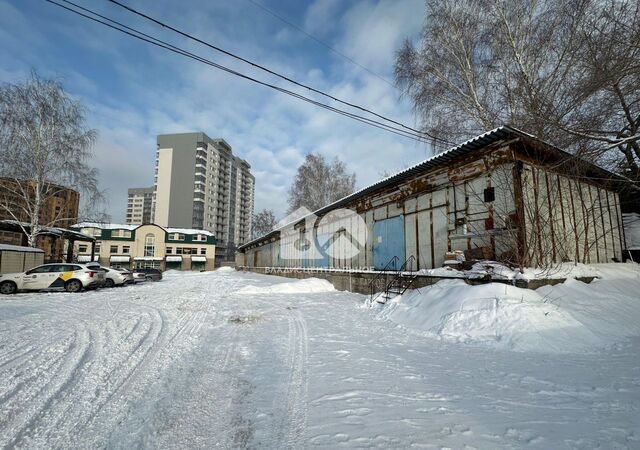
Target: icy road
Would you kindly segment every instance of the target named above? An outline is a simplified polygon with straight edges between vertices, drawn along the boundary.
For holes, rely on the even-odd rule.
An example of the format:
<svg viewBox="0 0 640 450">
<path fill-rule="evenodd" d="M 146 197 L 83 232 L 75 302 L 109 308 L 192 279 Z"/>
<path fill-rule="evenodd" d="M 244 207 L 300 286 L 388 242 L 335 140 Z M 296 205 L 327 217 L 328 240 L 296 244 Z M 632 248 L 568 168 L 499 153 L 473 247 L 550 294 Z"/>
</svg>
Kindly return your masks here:
<svg viewBox="0 0 640 450">
<path fill-rule="evenodd" d="M 640 341 L 631 339 L 606 351 L 569 354 L 547 354 L 508 351 L 441 341 L 415 334 L 382 319 L 372 309 L 362 308 L 363 296 L 340 292 L 324 292 L 312 283 L 292 290 L 268 288 L 292 280 L 232 272 L 168 274 L 163 282 L 77 294 L 21 294 L 0 299 L 0 447 L 39 448 L 372 448 L 554 448 L 640 448 Z"/>
</svg>

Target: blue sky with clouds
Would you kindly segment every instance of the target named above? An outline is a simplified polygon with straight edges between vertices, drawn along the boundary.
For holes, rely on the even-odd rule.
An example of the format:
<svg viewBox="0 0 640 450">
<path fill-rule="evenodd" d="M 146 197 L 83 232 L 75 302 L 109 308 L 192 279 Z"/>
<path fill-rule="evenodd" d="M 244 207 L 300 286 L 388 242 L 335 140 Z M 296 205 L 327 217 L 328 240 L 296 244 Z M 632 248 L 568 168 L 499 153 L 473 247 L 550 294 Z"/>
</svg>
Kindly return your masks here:
<svg viewBox="0 0 640 450">
<path fill-rule="evenodd" d="M 298 165 L 307 153 L 318 152 L 330 158 L 338 155 L 357 176 L 358 188 L 377 180 L 383 171 L 393 171 L 426 158 L 427 146 L 347 119 L 131 38 L 71 14 L 43 0 L 0 0 L 0 82 L 23 80 L 33 68 L 44 76 L 61 78 L 67 90 L 87 106 L 89 124 L 99 132 L 94 163 L 100 170 L 100 186 L 109 192 L 108 212 L 114 221 L 124 221 L 127 188 L 152 185 L 157 134 L 200 130 L 212 137 L 222 137 L 233 146 L 234 153 L 249 161 L 256 179 L 256 209 L 273 208 L 280 217 L 286 212 L 286 191 Z M 132 6 L 203 39 L 315 87 L 413 126 L 417 123 L 410 107 L 394 87 L 356 66 L 260 9 L 249 0 L 188 0 L 122 0 Z M 295 1 L 255 0 L 388 80 L 393 80 L 394 54 L 406 37 L 416 38 L 424 19 L 424 0 L 335 0 Z M 104 0 L 73 0 L 81 4 L 227 66 L 284 87 L 290 87 L 272 77 L 134 17 Z"/>
</svg>

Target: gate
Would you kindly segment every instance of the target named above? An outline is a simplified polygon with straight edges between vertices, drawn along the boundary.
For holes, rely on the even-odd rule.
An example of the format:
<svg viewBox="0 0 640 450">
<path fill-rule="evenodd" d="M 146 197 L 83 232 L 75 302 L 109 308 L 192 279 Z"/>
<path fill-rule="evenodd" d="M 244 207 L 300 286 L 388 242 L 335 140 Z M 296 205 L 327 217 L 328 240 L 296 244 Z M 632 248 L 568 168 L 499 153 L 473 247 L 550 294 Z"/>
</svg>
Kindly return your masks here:
<svg viewBox="0 0 640 450">
<path fill-rule="evenodd" d="M 401 264 L 405 259 L 405 238 L 404 215 L 399 216 L 374 222 L 373 229 L 373 260 L 374 268 L 381 271 L 393 257 L 397 257 Z M 398 270 L 398 267 L 393 268 Z"/>
</svg>

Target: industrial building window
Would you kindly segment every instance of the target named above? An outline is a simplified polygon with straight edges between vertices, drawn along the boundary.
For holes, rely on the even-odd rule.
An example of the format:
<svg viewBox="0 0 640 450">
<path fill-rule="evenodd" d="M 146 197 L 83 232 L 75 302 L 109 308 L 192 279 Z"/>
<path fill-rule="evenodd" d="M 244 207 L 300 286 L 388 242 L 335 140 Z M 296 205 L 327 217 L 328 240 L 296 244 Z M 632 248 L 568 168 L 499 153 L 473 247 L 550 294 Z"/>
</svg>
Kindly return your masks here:
<svg viewBox="0 0 640 450">
<path fill-rule="evenodd" d="M 144 252 L 144 256 L 146 257 L 150 256 L 150 257 L 154 256 L 155 250 L 155 235 L 154 235 L 150 233 L 145 236 Z"/>
<path fill-rule="evenodd" d="M 495 191 L 494 187 L 489 187 L 484 190 L 484 202 L 486 203 L 495 201 Z"/>
<path fill-rule="evenodd" d="M 201 248 L 200 250 L 200 254 L 202 255 L 206 255 L 206 248 Z"/>
<path fill-rule="evenodd" d="M 110 253 L 115 254 L 113 253 L 118 253 L 118 246 L 116 245 L 111 245 L 110 248 Z"/>
<path fill-rule="evenodd" d="M 173 248 L 171 247 L 167 247 L 166 250 L 166 254 L 172 254 L 173 252 Z"/>
<path fill-rule="evenodd" d="M 88 251 L 88 247 L 89 246 L 83 244 L 79 245 L 78 251 L 81 253 L 84 253 Z"/>
<path fill-rule="evenodd" d="M 185 237 L 184 234 L 180 233 L 173 233 L 170 235 L 170 239 L 173 240 L 177 240 L 181 241 L 184 240 Z"/>
<path fill-rule="evenodd" d="M 122 253 L 125 254 L 129 254 L 130 252 L 130 246 L 123 246 L 122 249 Z"/>
</svg>

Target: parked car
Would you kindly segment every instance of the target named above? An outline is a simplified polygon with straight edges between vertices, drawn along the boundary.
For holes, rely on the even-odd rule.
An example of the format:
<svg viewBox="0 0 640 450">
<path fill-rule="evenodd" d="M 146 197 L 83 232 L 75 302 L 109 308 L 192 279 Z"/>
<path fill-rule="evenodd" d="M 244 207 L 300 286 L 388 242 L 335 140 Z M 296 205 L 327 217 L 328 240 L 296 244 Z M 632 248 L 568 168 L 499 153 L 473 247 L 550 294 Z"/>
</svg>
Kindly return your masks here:
<svg viewBox="0 0 640 450">
<path fill-rule="evenodd" d="M 122 268 L 110 268 L 117 271 L 121 273 L 125 278 L 125 284 L 129 284 L 134 283 L 134 278 L 133 274 L 130 270 Z"/>
<path fill-rule="evenodd" d="M 159 269 L 149 268 L 137 268 L 133 270 L 134 281 L 158 281 L 162 280 L 162 273 Z"/>
<path fill-rule="evenodd" d="M 131 272 L 124 270 L 120 270 L 101 266 L 93 264 L 87 264 L 87 266 L 100 272 L 104 273 L 104 281 L 103 286 L 108 288 L 116 286 L 120 286 L 124 285 L 128 282 L 133 282 L 133 277 Z"/>
<path fill-rule="evenodd" d="M 20 291 L 54 289 L 63 289 L 69 292 L 78 292 L 85 288 L 90 288 L 99 285 L 104 282 L 105 274 L 82 264 L 52 263 L 37 266 L 25 272 L 0 275 L 0 293 L 5 294 L 12 294 Z"/>
</svg>

